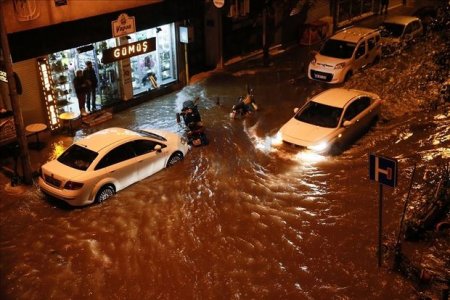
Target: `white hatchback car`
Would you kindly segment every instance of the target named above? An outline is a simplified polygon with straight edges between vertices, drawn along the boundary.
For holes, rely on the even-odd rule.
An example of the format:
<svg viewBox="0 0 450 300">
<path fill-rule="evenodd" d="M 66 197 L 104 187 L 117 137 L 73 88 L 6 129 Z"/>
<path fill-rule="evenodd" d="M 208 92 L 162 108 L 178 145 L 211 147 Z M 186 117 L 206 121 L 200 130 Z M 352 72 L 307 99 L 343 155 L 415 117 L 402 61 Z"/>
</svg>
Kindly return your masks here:
<svg viewBox="0 0 450 300">
<path fill-rule="evenodd" d="M 348 145 L 362 134 L 373 122 L 378 117 L 382 101 L 378 95 L 363 91 L 351 89 L 338 88 L 334 88 L 325 91 L 317 95 L 310 100 L 300 109 L 296 108 L 294 117 L 280 128 L 281 139 L 285 142 L 305 147 L 315 152 L 322 153 L 335 154 L 339 153 Z"/>
<path fill-rule="evenodd" d="M 420 19 L 416 17 L 408 16 L 393 16 L 385 19 L 380 28 L 381 32 L 381 38 L 382 52 L 383 56 L 387 56 L 395 54 L 397 51 L 401 50 L 410 43 L 416 38 L 423 35 L 423 27 Z"/>
<path fill-rule="evenodd" d="M 96 202 L 101 202 L 120 190 L 161 170 L 174 164 L 184 158 L 190 147 L 184 137 L 174 133 L 161 130 L 142 130 L 134 131 L 116 127 L 102 130 L 77 141 L 68 148 L 56 159 L 46 163 L 40 168 L 39 187 L 43 193 L 62 200 L 73 206 L 81 206 Z"/>
<path fill-rule="evenodd" d="M 380 34 L 378 30 L 361 27 L 350 27 L 336 33 L 327 40 L 309 64 L 308 71 L 308 77 L 311 79 L 331 83 L 341 83 L 348 79 L 350 76 L 366 66 L 378 62 L 381 56 Z"/>
</svg>

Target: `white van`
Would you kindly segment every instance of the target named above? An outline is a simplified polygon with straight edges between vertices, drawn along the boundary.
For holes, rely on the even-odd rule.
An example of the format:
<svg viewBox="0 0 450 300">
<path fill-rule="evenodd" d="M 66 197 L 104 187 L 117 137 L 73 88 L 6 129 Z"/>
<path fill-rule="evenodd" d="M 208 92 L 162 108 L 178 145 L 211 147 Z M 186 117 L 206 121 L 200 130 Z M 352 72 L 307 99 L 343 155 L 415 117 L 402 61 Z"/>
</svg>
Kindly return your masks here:
<svg viewBox="0 0 450 300">
<path fill-rule="evenodd" d="M 370 64 L 377 63 L 381 56 L 380 34 L 378 30 L 361 27 L 352 27 L 339 31 L 328 39 L 321 48 L 310 63 L 308 69 L 308 78 L 334 84 L 343 82 L 360 69 Z"/>
</svg>

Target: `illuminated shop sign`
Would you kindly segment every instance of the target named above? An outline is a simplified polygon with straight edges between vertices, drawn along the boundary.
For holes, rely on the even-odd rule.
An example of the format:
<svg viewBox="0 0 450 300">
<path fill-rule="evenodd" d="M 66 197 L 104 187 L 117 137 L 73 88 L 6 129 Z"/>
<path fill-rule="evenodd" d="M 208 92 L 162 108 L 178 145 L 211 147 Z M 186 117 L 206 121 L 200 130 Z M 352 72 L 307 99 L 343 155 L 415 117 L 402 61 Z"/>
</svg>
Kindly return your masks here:
<svg viewBox="0 0 450 300">
<path fill-rule="evenodd" d="M 120 14 L 117 20 L 112 21 L 112 29 L 113 37 L 118 37 L 132 33 L 136 32 L 135 19 L 136 18 L 128 16 L 127 14 L 123 13 L 124 14 Z"/>
<path fill-rule="evenodd" d="M 56 98 L 54 92 L 53 85 L 53 81 L 50 72 L 50 67 L 47 58 L 41 58 L 37 60 L 40 77 L 41 83 L 41 88 L 44 98 L 44 102 L 46 107 L 47 113 L 47 117 L 50 125 L 50 129 L 54 130 L 60 127 L 56 110 L 57 110 L 56 103 Z"/>
<path fill-rule="evenodd" d="M 6 83 L 8 82 L 7 77 L 7 73 L 4 71 L 0 70 L 0 81 L 2 81 Z"/>
<path fill-rule="evenodd" d="M 154 37 L 149 39 L 139 41 L 104 50 L 103 52 L 102 63 L 106 64 L 121 60 L 127 58 L 135 56 L 154 51 L 156 50 L 156 40 Z"/>
</svg>

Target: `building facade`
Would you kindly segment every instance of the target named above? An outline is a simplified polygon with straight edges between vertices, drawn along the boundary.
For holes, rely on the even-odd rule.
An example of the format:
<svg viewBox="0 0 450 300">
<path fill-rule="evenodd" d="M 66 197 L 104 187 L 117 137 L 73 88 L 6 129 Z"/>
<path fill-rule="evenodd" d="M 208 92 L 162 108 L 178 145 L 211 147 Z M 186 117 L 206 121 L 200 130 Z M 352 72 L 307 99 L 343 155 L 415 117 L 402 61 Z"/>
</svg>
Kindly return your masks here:
<svg viewBox="0 0 450 300">
<path fill-rule="evenodd" d="M 2 4 L 6 22 L 6 28 L 14 70 L 20 79 L 23 91 L 19 98 L 25 123 L 46 123 L 52 131 L 58 129 L 61 123 L 59 116 L 65 112 L 80 113 L 73 83 L 76 71 L 85 69 L 87 60 L 92 63 L 98 82 L 95 92 L 97 109 L 122 107 L 125 102 L 131 102 L 170 92 L 184 86 L 186 78 L 184 44 L 180 42 L 179 31 L 191 17 L 193 10 L 193 1 L 114 1 L 113 6 L 111 1 L 11 0 L 5 0 Z M 6 84 L 0 84 L 2 91 L 2 106 L 8 107 Z"/>
</svg>

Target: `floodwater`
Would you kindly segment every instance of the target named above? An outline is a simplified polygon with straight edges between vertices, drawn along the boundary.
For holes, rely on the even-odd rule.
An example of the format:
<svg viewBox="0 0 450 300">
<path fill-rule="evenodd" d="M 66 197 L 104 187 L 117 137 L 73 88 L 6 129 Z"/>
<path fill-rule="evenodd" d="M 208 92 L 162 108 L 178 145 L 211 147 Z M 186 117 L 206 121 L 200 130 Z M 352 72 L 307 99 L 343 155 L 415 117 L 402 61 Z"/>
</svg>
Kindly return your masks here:
<svg viewBox="0 0 450 300">
<path fill-rule="evenodd" d="M 8 197 L 0 202 L 0 298 L 9 299 L 416 299 L 419 292 L 413 283 L 392 270 L 387 259 L 380 269 L 377 264 L 378 185 L 368 179 L 368 154 L 373 152 L 399 160 L 399 182 L 397 188 L 384 188 L 383 242 L 395 241 L 413 167 L 417 163 L 417 179 L 413 187 L 413 199 L 420 198 L 430 180 L 428 174 L 450 160 L 450 114 L 446 105 L 430 112 L 427 103 L 437 97 L 433 85 L 419 88 L 425 73 L 433 68 L 431 51 L 443 46 L 436 40 L 432 43 L 422 41 L 399 57 L 386 59 L 353 77 L 345 86 L 379 93 L 385 101 L 379 122 L 350 148 L 339 156 L 322 157 L 285 145 L 276 145 L 276 132 L 292 115 L 293 108 L 329 86 L 302 79 L 303 65 L 297 61 L 308 49 L 293 49 L 291 53 L 274 57 L 275 66 L 262 68 L 259 61 L 251 62 L 235 71 L 230 67 L 226 73 L 215 73 L 175 94 L 165 96 L 114 115 L 113 119 L 96 128 L 119 126 L 131 128 L 154 127 L 183 132 L 175 117 L 183 101 L 200 96 L 199 106 L 210 141 L 209 146 L 192 149 L 181 163 L 133 185 L 102 204 L 78 209 L 70 209 L 45 199 L 35 187 L 19 198 Z M 239 95 L 244 94 L 246 82 L 254 88 L 256 100 L 261 110 L 246 120 L 230 120 L 228 113 Z M 49 153 L 42 154 L 43 162 L 55 156 L 71 143 L 71 138 L 55 138 Z M 448 255 L 448 239 L 440 242 L 432 256 L 440 250 Z M 91 133 L 94 128 L 77 131 L 76 139 Z"/>
</svg>

